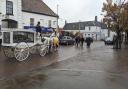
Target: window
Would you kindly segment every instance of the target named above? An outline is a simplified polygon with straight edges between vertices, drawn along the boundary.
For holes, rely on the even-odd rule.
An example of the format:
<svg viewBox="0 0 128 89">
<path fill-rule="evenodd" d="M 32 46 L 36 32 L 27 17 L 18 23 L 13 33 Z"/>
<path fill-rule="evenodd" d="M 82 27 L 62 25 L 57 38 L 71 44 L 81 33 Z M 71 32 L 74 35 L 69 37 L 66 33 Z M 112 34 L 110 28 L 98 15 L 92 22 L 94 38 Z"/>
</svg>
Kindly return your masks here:
<svg viewBox="0 0 128 89">
<path fill-rule="evenodd" d="M 53 25 L 56 25 L 56 21 L 53 21 Z"/>
<path fill-rule="evenodd" d="M 11 1 L 6 1 L 6 14 L 9 15 L 13 15 L 13 2 Z"/>
<path fill-rule="evenodd" d="M 13 33 L 13 43 L 24 42 L 33 43 L 34 41 L 34 33 L 28 32 L 21 32 L 17 31 Z"/>
<path fill-rule="evenodd" d="M 66 39 L 65 35 L 62 39 Z"/>
<path fill-rule="evenodd" d="M 44 26 L 45 25 L 44 20 L 45 19 L 40 19 L 41 25 Z"/>
<path fill-rule="evenodd" d="M 89 25 L 89 30 L 90 32 L 91 28 Z"/>
<path fill-rule="evenodd" d="M 34 26 L 34 18 L 30 18 L 30 26 Z"/>
<path fill-rule="evenodd" d="M 51 27 L 51 20 L 48 21 L 48 26 Z"/>
<path fill-rule="evenodd" d="M 3 40 L 4 38 L 3 43 L 5 43 L 9 44 L 10 42 L 10 33 L 8 32 L 4 32 L 3 35 Z"/>
<path fill-rule="evenodd" d="M 71 39 L 71 37 L 67 37 L 67 39 Z"/>
</svg>

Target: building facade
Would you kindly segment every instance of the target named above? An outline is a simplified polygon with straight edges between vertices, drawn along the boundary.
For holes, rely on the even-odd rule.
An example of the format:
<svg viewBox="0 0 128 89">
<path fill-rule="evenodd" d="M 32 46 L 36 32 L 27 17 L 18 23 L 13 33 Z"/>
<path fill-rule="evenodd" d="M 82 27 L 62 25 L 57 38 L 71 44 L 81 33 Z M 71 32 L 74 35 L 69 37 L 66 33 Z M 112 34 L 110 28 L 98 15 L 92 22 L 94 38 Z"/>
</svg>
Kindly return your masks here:
<svg viewBox="0 0 128 89">
<path fill-rule="evenodd" d="M 95 40 L 100 40 L 105 39 L 108 35 L 108 30 L 105 24 L 102 23 L 97 21 L 88 21 L 84 22 L 80 22 L 70 23 L 66 23 L 64 27 L 64 31 L 73 32 L 74 33 L 78 32 L 83 33 L 83 37 L 86 38 L 87 37 L 91 37 Z"/>
<path fill-rule="evenodd" d="M 31 27 L 36 26 L 37 22 L 39 21 L 41 24 L 41 26 L 46 27 L 57 28 L 57 23 L 58 15 L 51 10 L 42 0 L 0 0 L 0 27 L 3 28 L 24 28 L 28 27 L 27 28 Z"/>
</svg>

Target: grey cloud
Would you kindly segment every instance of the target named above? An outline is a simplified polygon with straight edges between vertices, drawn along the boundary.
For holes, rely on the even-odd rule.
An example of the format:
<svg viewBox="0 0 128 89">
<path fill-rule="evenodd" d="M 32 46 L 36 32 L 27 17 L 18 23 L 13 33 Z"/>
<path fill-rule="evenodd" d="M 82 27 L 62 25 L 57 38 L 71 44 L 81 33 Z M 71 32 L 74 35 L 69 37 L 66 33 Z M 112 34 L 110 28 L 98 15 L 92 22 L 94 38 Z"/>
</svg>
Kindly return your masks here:
<svg viewBox="0 0 128 89">
<path fill-rule="evenodd" d="M 59 4 L 59 14 L 60 18 L 66 19 L 68 22 L 72 22 L 81 20 L 82 21 L 90 20 L 94 20 L 95 15 L 99 16 L 100 17 L 102 6 L 104 1 L 105 3 L 105 0 L 104 0 L 42 0 L 52 9 L 53 9 L 54 12 L 58 11 L 57 10 L 57 4 Z"/>
</svg>

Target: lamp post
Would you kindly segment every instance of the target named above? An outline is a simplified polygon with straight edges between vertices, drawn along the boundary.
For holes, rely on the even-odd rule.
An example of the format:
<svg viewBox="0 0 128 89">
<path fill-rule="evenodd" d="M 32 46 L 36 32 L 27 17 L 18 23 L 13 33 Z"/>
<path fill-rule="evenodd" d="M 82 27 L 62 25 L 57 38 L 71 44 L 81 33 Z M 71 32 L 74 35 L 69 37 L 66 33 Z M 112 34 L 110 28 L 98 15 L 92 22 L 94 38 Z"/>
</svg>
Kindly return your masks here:
<svg viewBox="0 0 128 89">
<path fill-rule="evenodd" d="M 57 31 L 59 29 L 58 22 L 59 17 L 58 12 L 59 5 L 57 3 Z"/>
</svg>

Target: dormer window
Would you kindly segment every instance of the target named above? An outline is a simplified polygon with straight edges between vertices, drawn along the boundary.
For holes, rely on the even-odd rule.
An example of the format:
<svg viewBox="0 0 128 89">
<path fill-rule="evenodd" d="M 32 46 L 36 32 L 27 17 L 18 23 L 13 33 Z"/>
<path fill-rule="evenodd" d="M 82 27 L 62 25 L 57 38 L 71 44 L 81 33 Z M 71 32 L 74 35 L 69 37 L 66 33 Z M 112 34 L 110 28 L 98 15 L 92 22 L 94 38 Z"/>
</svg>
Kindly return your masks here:
<svg viewBox="0 0 128 89">
<path fill-rule="evenodd" d="M 11 1 L 6 1 L 6 14 L 9 15 L 13 15 L 13 2 Z"/>
</svg>

